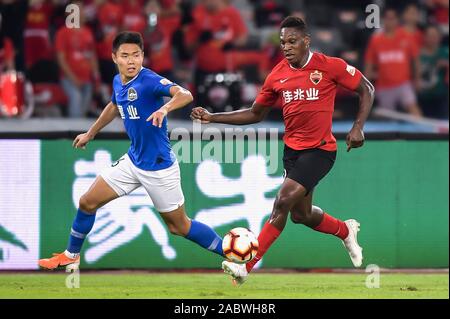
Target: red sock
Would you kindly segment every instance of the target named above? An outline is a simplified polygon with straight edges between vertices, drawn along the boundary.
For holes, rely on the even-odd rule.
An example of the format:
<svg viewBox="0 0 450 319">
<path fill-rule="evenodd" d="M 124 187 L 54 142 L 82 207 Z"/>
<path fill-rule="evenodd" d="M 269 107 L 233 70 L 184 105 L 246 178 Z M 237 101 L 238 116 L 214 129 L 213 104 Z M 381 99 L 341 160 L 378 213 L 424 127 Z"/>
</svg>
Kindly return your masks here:
<svg viewBox="0 0 450 319">
<path fill-rule="evenodd" d="M 278 237 L 280 235 L 281 231 L 274 226 L 268 222 L 266 222 L 258 237 L 259 245 L 258 251 L 256 255 L 253 260 L 246 264 L 246 268 L 249 273 L 254 266 L 263 256 L 268 249 L 272 244 Z"/>
<path fill-rule="evenodd" d="M 313 229 L 315 230 L 323 233 L 332 234 L 338 237 L 343 240 L 348 236 L 349 231 L 347 225 L 342 221 L 331 216 L 324 212 L 323 215 L 323 219 L 321 223 L 316 227 Z"/>
</svg>

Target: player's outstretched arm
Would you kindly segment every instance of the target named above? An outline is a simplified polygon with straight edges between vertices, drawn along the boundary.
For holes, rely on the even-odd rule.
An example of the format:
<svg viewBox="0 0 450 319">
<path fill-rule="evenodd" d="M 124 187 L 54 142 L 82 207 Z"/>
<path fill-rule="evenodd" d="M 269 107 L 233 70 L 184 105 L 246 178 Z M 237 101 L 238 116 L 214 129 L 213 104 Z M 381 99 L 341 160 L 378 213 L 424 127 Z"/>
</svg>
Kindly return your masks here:
<svg viewBox="0 0 450 319">
<path fill-rule="evenodd" d="M 347 148 L 347 153 L 352 148 L 356 148 L 361 147 L 364 143 L 364 137 L 363 128 L 366 121 L 370 113 L 373 104 L 375 91 L 374 87 L 370 81 L 366 77 L 362 76 L 361 80 L 358 86 L 355 90 L 359 96 L 359 110 L 355 121 L 352 128 L 348 134 L 346 138 Z"/>
<path fill-rule="evenodd" d="M 270 108 L 254 102 L 251 108 L 233 111 L 232 112 L 212 113 L 208 112 L 207 110 L 201 107 L 197 107 L 193 109 L 190 116 L 192 120 L 201 122 L 202 123 L 218 123 L 238 125 L 243 125 L 256 123 L 262 121 L 269 112 Z"/>
<path fill-rule="evenodd" d="M 80 134 L 74 139 L 73 143 L 73 147 L 78 148 L 82 148 L 84 149 L 88 142 L 93 139 L 99 131 L 113 120 L 119 113 L 116 105 L 111 102 L 110 101 L 104 109 L 99 117 L 96 121 L 86 133 Z"/>
<path fill-rule="evenodd" d="M 151 121 L 154 126 L 162 127 L 163 120 L 166 115 L 170 112 L 177 109 L 181 108 L 185 106 L 193 101 L 193 97 L 190 91 L 179 86 L 172 86 L 170 89 L 170 94 L 172 97 L 169 102 L 164 105 L 158 110 L 151 114 L 149 118 L 145 121 Z"/>
</svg>

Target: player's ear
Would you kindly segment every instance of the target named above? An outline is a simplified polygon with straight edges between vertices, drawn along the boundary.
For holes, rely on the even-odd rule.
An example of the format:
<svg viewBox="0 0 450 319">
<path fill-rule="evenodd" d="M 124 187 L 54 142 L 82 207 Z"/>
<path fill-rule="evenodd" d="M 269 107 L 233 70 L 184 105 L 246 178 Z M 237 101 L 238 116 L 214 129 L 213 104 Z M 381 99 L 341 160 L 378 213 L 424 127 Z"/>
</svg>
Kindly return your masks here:
<svg viewBox="0 0 450 319">
<path fill-rule="evenodd" d="M 309 49 L 308 48 L 310 47 L 310 43 L 311 39 L 309 35 L 305 35 L 303 40 L 305 48 Z"/>
<path fill-rule="evenodd" d="M 115 53 L 112 53 L 112 59 L 115 64 L 117 64 L 116 57 Z"/>
</svg>

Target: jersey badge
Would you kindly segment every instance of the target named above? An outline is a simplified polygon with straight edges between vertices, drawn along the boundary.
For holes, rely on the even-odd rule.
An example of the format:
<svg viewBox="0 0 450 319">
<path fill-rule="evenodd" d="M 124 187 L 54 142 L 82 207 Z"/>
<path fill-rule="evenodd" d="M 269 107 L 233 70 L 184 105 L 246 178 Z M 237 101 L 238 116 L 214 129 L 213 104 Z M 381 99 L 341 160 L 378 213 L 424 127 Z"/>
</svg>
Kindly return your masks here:
<svg viewBox="0 0 450 319">
<path fill-rule="evenodd" d="M 168 85 L 173 83 L 169 80 L 165 78 L 162 78 L 160 81 L 161 84 L 164 85 Z"/>
<path fill-rule="evenodd" d="M 133 88 L 132 87 L 128 89 L 128 101 L 133 101 L 137 99 L 138 98 L 137 91 Z"/>
<path fill-rule="evenodd" d="M 351 66 L 352 65 L 347 65 L 346 70 L 347 72 L 353 76 L 355 75 L 355 67 Z"/>
<path fill-rule="evenodd" d="M 313 84 L 317 85 L 322 79 L 322 72 L 320 72 L 317 70 L 313 71 L 315 72 L 310 73 L 310 80 L 311 80 Z"/>
</svg>

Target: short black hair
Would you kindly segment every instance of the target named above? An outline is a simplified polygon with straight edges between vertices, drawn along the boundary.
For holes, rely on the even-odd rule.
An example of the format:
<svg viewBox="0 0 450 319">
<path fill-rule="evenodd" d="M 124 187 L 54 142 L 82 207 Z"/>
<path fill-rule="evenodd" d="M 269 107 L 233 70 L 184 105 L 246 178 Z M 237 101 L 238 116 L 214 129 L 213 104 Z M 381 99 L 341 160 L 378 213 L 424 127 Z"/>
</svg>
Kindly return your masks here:
<svg viewBox="0 0 450 319">
<path fill-rule="evenodd" d="M 113 53 L 115 54 L 121 45 L 127 43 L 136 44 L 141 48 L 139 49 L 143 50 L 143 39 L 141 34 L 137 32 L 124 31 L 118 34 L 117 34 L 113 41 L 112 50 Z"/>
<path fill-rule="evenodd" d="M 280 25 L 280 29 L 285 28 L 295 28 L 301 31 L 305 34 L 308 35 L 308 29 L 306 23 L 300 17 L 292 16 L 288 16 L 282 21 Z"/>
</svg>

